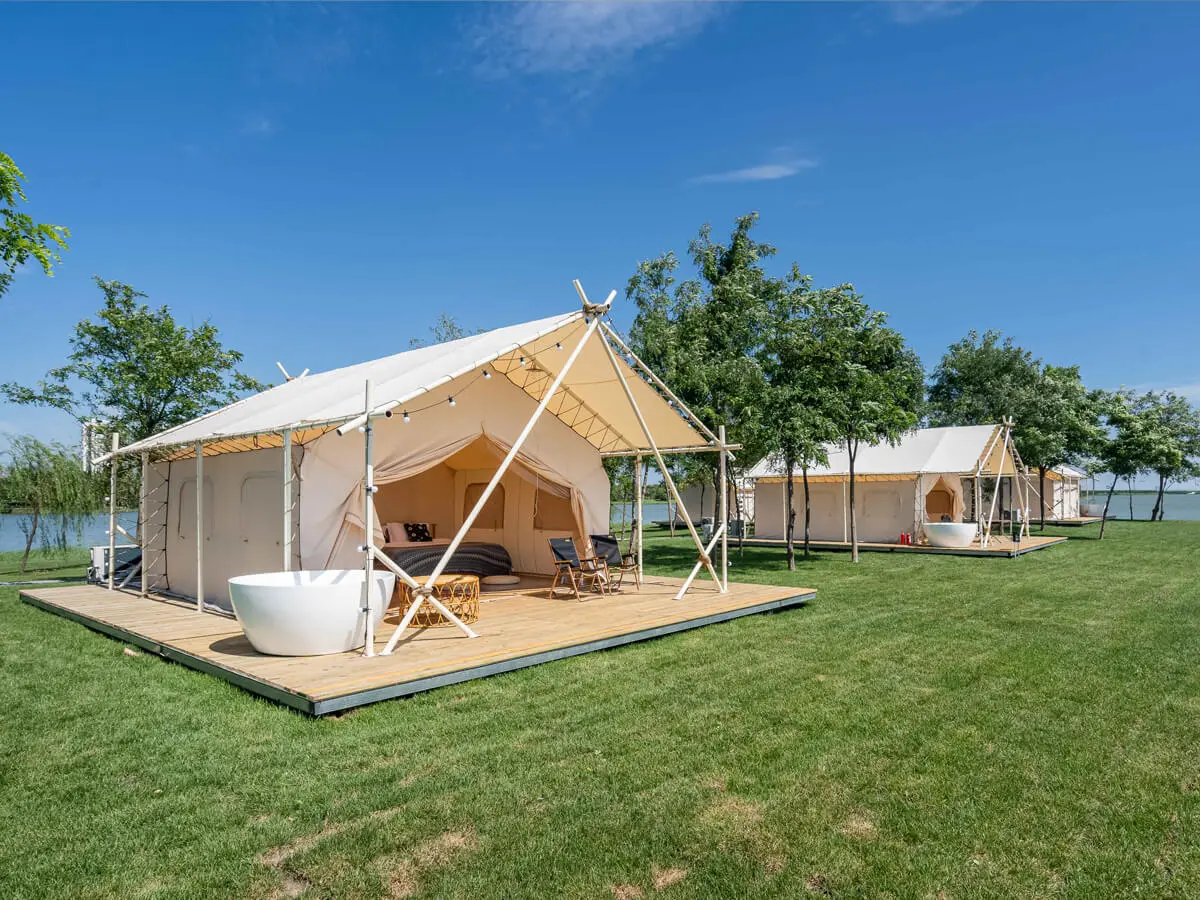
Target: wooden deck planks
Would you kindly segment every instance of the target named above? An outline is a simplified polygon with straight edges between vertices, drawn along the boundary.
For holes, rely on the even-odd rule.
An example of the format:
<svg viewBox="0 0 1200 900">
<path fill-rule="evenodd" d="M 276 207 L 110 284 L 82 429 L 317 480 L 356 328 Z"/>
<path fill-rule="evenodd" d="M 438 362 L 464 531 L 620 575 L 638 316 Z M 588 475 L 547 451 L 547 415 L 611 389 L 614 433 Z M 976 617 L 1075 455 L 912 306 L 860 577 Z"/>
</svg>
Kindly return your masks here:
<svg viewBox="0 0 1200 900">
<path fill-rule="evenodd" d="M 391 657 L 364 658 L 358 653 L 293 658 L 265 656 L 254 651 L 234 619 L 212 613 L 198 614 L 191 605 L 88 585 L 24 590 L 21 599 L 198 669 L 215 673 L 248 689 L 316 715 L 486 675 L 772 609 L 801 604 L 815 595 L 815 590 L 730 583 L 730 593 L 722 595 L 709 583 L 699 582 L 682 602 L 672 599 L 682 580 L 651 576 L 639 591 L 580 601 L 551 598 L 542 587 L 486 595 L 477 629 L 481 637 L 469 641 L 456 628 L 409 630 Z M 376 647 L 382 649 L 398 621 L 393 614 L 378 631 Z"/>
</svg>

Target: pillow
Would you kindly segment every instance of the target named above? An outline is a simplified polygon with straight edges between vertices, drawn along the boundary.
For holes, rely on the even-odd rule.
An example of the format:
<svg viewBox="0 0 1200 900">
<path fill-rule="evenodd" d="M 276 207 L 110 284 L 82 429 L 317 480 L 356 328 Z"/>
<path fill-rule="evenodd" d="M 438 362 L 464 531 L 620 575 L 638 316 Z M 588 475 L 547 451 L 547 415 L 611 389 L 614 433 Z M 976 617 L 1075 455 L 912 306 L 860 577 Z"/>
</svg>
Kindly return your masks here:
<svg viewBox="0 0 1200 900">
<path fill-rule="evenodd" d="M 415 543 L 432 542 L 432 536 L 428 524 L 424 523 L 404 523 L 403 527 L 409 541 Z"/>
<path fill-rule="evenodd" d="M 397 522 L 386 523 L 384 529 L 385 541 L 390 544 L 401 543 L 407 540 L 405 532 L 401 523 Z"/>
</svg>

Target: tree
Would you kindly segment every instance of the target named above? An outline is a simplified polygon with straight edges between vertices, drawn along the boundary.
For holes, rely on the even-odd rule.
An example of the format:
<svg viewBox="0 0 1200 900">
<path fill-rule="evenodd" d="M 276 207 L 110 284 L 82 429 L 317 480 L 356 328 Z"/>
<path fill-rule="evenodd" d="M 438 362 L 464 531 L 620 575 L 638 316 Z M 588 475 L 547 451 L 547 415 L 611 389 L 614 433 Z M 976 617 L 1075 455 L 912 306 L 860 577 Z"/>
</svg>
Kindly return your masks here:
<svg viewBox="0 0 1200 900">
<path fill-rule="evenodd" d="M 69 249 L 65 239 L 71 236 L 69 230 L 62 226 L 35 223 L 28 214 L 17 211 L 18 203 L 28 200 L 21 186 L 26 177 L 7 154 L 0 152 L 0 298 L 7 292 L 18 269 L 32 258 L 39 264 L 46 275 L 52 277 L 54 265 L 61 261 L 58 251 Z"/>
<path fill-rule="evenodd" d="M 1200 475 L 1200 412 L 1183 397 L 1173 392 L 1149 392 L 1142 399 L 1148 414 L 1154 416 L 1163 433 L 1159 452 L 1148 468 L 1158 476 L 1156 499 L 1151 514 L 1151 520 L 1162 520 L 1165 510 L 1165 491 L 1170 483 Z"/>
<path fill-rule="evenodd" d="M 763 426 L 770 436 L 771 453 L 777 458 L 785 474 L 787 563 L 790 571 L 795 571 L 795 545 L 794 472 L 798 466 L 802 472 L 804 499 L 804 554 L 807 559 L 810 552 L 811 506 L 808 475 L 810 466 L 828 462 L 826 445 L 838 439 L 839 435 L 829 410 L 830 399 L 825 378 L 830 360 L 821 336 L 830 328 L 826 319 L 832 307 L 825 292 L 812 289 L 812 279 L 794 266 L 785 285 L 772 299 L 770 321 L 761 353 L 761 363 L 768 387 L 768 408 L 772 411 Z"/>
<path fill-rule="evenodd" d="M 416 337 L 410 339 L 410 348 L 419 348 L 433 344 L 439 344 L 469 336 L 473 332 L 469 332 L 460 326 L 454 316 L 444 312 L 439 315 L 437 321 L 429 328 L 432 336 L 432 342 Z M 482 333 L 483 329 L 477 329 L 474 334 Z"/>
<path fill-rule="evenodd" d="M 193 329 L 176 324 L 167 305 L 154 309 L 139 301 L 147 296 L 120 282 L 104 281 L 97 276 L 94 281 L 104 294 L 104 305 L 94 320 L 83 320 L 75 326 L 67 365 L 51 370 L 45 379 L 32 388 L 9 382 L 0 386 L 0 393 L 13 403 L 59 408 L 81 421 L 90 418 L 104 419 L 129 443 L 187 421 L 234 400 L 248 392 L 262 390 L 265 386 L 236 369 L 244 355 L 223 347 L 216 327 L 207 321 Z"/>
<path fill-rule="evenodd" d="M 828 413 L 846 447 L 849 460 L 849 506 L 852 561 L 858 562 L 858 543 L 855 504 L 855 463 L 860 444 L 897 443 L 902 435 L 916 425 L 922 410 L 924 395 L 924 373 L 919 359 L 897 331 L 887 326 L 887 314 L 871 310 L 850 284 L 823 292 L 827 307 L 818 336 L 828 356 L 825 372 L 825 387 L 828 391 Z"/>
<path fill-rule="evenodd" d="M 1106 498 L 1099 537 L 1103 539 L 1112 497 L 1118 482 L 1122 477 L 1130 479 L 1163 459 L 1169 439 L 1169 435 L 1145 397 L 1137 397 L 1131 391 L 1124 390 L 1104 396 L 1104 405 L 1109 433 L 1098 441 L 1098 460 L 1113 477 Z"/>
<path fill-rule="evenodd" d="M 1099 436 L 1101 416 L 1096 394 L 1084 388 L 1077 368 L 1048 365 L 993 329 L 981 335 L 974 331 L 950 346 L 933 372 L 928 394 L 930 423 L 936 426 L 995 424 L 1010 416 L 1014 419 L 1013 439 L 1024 463 L 1039 468 L 1039 517 L 1044 528 L 1046 474 L 1053 467 L 1091 455 Z"/>
<path fill-rule="evenodd" d="M 104 489 L 103 480 L 85 473 L 75 451 L 58 444 L 45 444 L 30 436 L 13 437 L 7 452 L 8 462 L 0 479 L 0 509 L 20 516 L 20 525 L 26 540 L 19 571 L 24 575 L 35 539 L 40 538 L 44 549 L 66 549 L 70 530 L 80 539 L 85 518 L 103 508 Z"/>
<path fill-rule="evenodd" d="M 727 242 L 714 241 L 711 227 L 705 224 L 689 245 L 689 256 L 698 276 L 678 284 L 674 276 L 679 264 L 673 253 L 641 263 L 627 286 L 626 295 L 638 308 L 629 338 L 633 351 L 665 379 L 693 413 L 706 423 L 725 423 L 728 442 L 742 445 L 738 460 L 752 463 L 766 453 L 767 437 L 761 426 L 765 383 L 758 357 L 768 316 L 768 300 L 778 284 L 763 270 L 763 261 L 776 253 L 773 246 L 753 240 L 751 233 L 758 219 L 756 212 L 738 218 Z M 716 490 L 720 479 L 717 458 L 691 457 L 671 462 L 672 474 L 681 473 L 685 482 L 703 477 Z M 727 479 L 733 484 L 737 473 L 732 466 Z"/>
</svg>

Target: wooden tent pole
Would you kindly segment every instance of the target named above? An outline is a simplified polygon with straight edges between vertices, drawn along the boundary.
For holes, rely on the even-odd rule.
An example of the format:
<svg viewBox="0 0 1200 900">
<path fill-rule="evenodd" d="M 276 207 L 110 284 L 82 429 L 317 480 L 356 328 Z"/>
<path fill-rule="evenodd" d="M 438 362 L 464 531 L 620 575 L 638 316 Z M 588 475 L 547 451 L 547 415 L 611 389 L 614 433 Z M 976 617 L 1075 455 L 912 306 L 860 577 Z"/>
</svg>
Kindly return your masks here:
<svg viewBox="0 0 1200 900">
<path fill-rule="evenodd" d="M 364 618 L 365 639 L 363 657 L 373 657 L 375 636 L 374 621 L 370 603 L 373 584 L 374 554 L 374 509 L 373 496 L 376 491 L 373 479 L 373 422 L 370 414 L 372 409 L 372 387 L 370 379 L 366 379 L 364 387 L 364 468 L 363 491 L 363 519 L 364 525 L 362 611 Z M 391 598 L 382 598 L 385 604 Z"/>
<path fill-rule="evenodd" d="M 114 591 L 115 563 L 115 544 L 117 531 L 116 508 L 117 471 L 118 458 L 117 453 L 119 445 L 119 432 L 114 431 L 111 444 L 112 452 L 110 470 L 109 513 L 107 580 L 107 590 Z"/>
<path fill-rule="evenodd" d="M 196 548 L 197 586 L 196 611 L 202 614 L 204 602 L 204 506 L 203 441 L 197 441 L 195 445 L 196 460 L 195 467 Z"/>
<path fill-rule="evenodd" d="M 719 590 L 724 593 L 726 588 L 717 573 L 665 463 L 646 421 L 627 382 L 616 355 L 603 332 L 600 336 L 602 345 L 607 353 L 610 363 L 638 421 L 644 435 L 657 462 L 669 492 L 674 499 L 678 509 L 700 554 L 701 561 L 708 569 Z M 681 600 L 689 585 L 685 584 L 675 598 Z"/>
<path fill-rule="evenodd" d="M 636 559 L 639 584 L 643 577 L 643 490 L 644 478 L 642 453 L 638 453 L 635 457 L 635 507 Z"/>
<path fill-rule="evenodd" d="M 719 462 L 719 519 L 721 530 L 721 582 L 723 592 L 728 592 L 728 543 L 727 539 L 728 507 L 728 495 L 727 472 L 728 453 L 726 449 L 725 434 L 725 427 L 722 423 L 718 428 L 718 438 L 720 447 Z"/>
<path fill-rule="evenodd" d="M 283 572 L 291 571 L 292 565 L 293 513 L 293 481 L 292 458 L 292 429 L 284 429 L 283 436 L 282 461 L 283 525 L 282 545 L 283 553 Z"/>
<path fill-rule="evenodd" d="M 147 597 L 149 592 L 148 585 L 147 555 L 148 549 L 148 528 L 147 524 L 149 495 L 148 481 L 149 477 L 149 454 L 146 450 L 140 454 L 141 481 L 139 499 L 139 511 L 138 534 L 141 557 L 140 568 L 141 572 L 140 587 L 140 596 Z"/>
</svg>

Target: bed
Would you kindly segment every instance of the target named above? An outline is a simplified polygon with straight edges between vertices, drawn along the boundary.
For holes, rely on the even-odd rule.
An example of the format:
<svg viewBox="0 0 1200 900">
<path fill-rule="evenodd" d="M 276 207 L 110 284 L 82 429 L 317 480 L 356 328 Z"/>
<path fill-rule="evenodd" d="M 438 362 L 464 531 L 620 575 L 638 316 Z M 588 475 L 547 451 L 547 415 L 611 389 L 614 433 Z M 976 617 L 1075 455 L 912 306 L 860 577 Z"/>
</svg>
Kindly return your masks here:
<svg viewBox="0 0 1200 900">
<path fill-rule="evenodd" d="M 456 550 L 445 569 L 445 573 L 475 575 L 481 577 L 513 574 L 512 560 L 507 550 L 501 544 L 478 542 L 464 542 Z M 385 545 L 382 550 L 399 566 L 412 576 L 426 576 L 431 574 L 450 543 L 447 539 L 428 542 Z"/>
</svg>

